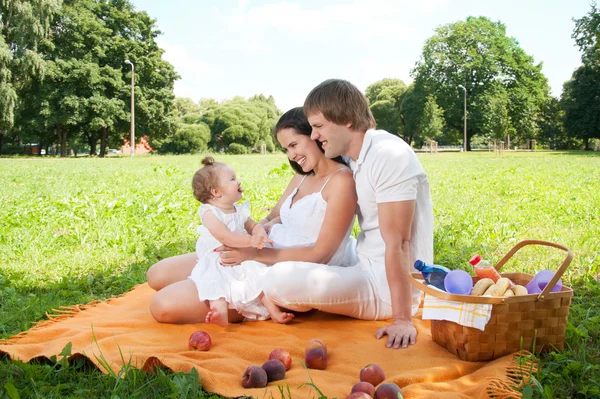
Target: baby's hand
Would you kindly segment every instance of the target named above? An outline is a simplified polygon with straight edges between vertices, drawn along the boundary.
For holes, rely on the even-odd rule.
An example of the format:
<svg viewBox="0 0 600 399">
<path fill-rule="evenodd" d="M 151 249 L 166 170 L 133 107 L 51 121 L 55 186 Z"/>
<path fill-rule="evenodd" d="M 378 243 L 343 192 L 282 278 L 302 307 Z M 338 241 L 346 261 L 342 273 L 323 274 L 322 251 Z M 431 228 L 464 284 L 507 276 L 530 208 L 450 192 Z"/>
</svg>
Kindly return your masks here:
<svg viewBox="0 0 600 399">
<path fill-rule="evenodd" d="M 252 235 L 254 236 L 251 236 L 250 246 L 259 249 L 265 248 L 264 247 L 267 243 L 269 244 L 273 244 L 273 241 L 266 236 L 262 235 Z"/>
</svg>

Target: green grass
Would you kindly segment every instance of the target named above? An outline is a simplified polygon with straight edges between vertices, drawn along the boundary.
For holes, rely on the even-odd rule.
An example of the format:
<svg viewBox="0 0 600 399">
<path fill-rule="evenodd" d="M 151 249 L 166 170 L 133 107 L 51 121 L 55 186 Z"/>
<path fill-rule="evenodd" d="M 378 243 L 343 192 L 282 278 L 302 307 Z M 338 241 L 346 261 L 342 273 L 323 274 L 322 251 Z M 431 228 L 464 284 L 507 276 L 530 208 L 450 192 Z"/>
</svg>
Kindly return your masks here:
<svg viewBox="0 0 600 399">
<path fill-rule="evenodd" d="M 191 177 L 200 164 L 200 156 L 148 157 L 85 159 L 0 159 L 0 339 L 28 329 L 51 309 L 115 296 L 144 281 L 146 269 L 158 259 L 194 250 L 197 204 L 191 195 Z M 572 307 L 565 352 L 541 356 L 542 366 L 533 385 L 523 393 L 530 397 L 594 397 L 600 395 L 600 346 L 598 342 L 600 295 L 598 280 L 600 263 L 600 155 L 585 153 L 505 152 L 503 156 L 486 153 L 419 155 L 430 180 L 436 220 L 435 233 L 435 262 L 454 268 L 467 268 L 467 261 L 475 252 L 495 262 L 521 239 L 540 239 L 565 244 L 576 255 L 563 281 L 577 289 Z M 134 369 L 126 369 L 122 378 L 102 374 L 84 363 L 32 365 L 2 360 L 0 364 L 0 397 L 63 397 L 181 397 L 178 391 L 188 392 L 187 397 L 212 397 L 198 388 L 195 374 L 147 374 Z M 260 219 L 276 201 L 289 180 L 290 170 L 280 167 L 286 163 L 283 155 L 218 156 L 236 170 L 244 186 L 244 197 L 251 201 L 253 218 Z M 557 268 L 564 254 L 556 249 L 525 248 L 506 266 L 510 270 L 532 273 L 543 268 Z"/>
</svg>

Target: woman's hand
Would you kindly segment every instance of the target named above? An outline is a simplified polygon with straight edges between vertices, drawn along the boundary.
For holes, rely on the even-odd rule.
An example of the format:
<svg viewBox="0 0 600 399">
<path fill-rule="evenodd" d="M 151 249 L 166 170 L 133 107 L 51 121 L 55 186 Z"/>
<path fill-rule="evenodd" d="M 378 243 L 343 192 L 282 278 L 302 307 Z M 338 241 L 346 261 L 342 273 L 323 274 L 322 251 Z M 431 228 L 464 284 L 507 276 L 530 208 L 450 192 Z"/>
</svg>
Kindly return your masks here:
<svg viewBox="0 0 600 399">
<path fill-rule="evenodd" d="M 256 254 L 257 250 L 254 248 L 232 248 L 224 245 L 219 247 L 214 250 L 216 252 L 220 252 L 221 264 L 223 266 L 234 266 L 238 265 L 242 262 L 248 260 L 253 260 Z"/>
<path fill-rule="evenodd" d="M 271 233 L 270 232 L 272 228 L 275 224 L 280 224 L 281 222 L 281 221 L 280 217 L 277 217 L 275 218 L 264 224 L 263 223 L 263 227 L 267 233 Z"/>
<path fill-rule="evenodd" d="M 416 341 L 417 331 L 411 322 L 400 320 L 392 322 L 392 324 L 377 330 L 376 334 L 376 338 L 379 339 L 386 335 L 389 336 L 385 347 L 397 349 L 401 346 L 406 349 L 410 345 L 414 345 Z"/>
</svg>

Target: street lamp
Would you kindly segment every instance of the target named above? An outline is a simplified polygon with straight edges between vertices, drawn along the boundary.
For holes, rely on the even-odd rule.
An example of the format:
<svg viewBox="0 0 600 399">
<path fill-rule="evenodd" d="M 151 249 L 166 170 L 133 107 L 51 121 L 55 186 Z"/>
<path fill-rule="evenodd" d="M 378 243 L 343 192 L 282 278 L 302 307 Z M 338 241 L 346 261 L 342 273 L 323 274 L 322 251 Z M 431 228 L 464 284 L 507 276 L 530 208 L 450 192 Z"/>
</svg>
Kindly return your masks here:
<svg viewBox="0 0 600 399">
<path fill-rule="evenodd" d="M 124 61 L 126 65 L 127 64 L 131 65 L 132 70 L 131 71 L 131 115 L 130 124 L 131 122 L 130 129 L 130 148 L 131 146 L 130 156 L 134 156 L 135 150 L 135 128 L 134 105 L 134 64 L 128 59 Z"/>
<path fill-rule="evenodd" d="M 467 93 L 466 88 L 462 85 L 458 85 L 459 88 L 463 89 L 464 93 L 464 136 L 463 151 L 467 152 Z"/>
</svg>

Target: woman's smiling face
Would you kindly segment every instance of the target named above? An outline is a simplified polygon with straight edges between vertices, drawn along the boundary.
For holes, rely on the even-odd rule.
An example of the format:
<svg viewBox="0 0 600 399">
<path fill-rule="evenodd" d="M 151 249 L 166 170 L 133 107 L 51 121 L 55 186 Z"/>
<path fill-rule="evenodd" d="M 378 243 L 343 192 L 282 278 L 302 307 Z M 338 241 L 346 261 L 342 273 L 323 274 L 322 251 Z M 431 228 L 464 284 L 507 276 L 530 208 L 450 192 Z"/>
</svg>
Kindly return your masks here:
<svg viewBox="0 0 600 399">
<path fill-rule="evenodd" d="M 323 152 L 321 152 L 316 143 L 309 136 L 297 133 L 293 128 L 286 128 L 280 130 L 277 134 L 277 138 L 290 160 L 295 162 L 301 167 L 304 172 L 311 172 L 321 159 L 325 156 Z"/>
</svg>

